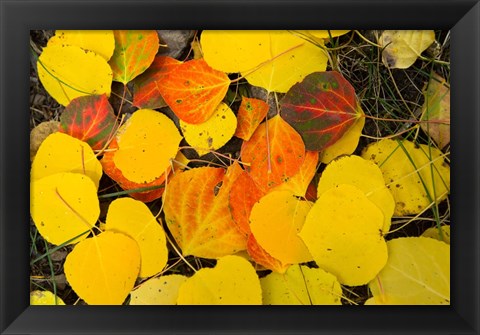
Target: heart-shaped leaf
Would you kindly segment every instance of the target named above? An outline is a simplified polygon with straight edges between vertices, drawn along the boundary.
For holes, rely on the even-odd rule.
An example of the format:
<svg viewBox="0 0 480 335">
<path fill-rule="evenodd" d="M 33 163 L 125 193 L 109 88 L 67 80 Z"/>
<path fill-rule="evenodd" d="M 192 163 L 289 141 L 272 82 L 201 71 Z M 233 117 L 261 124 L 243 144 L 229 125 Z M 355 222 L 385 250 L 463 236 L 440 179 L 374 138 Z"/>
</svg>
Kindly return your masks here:
<svg viewBox="0 0 480 335">
<path fill-rule="evenodd" d="M 183 305 L 197 304 L 204 305 L 261 305 L 262 302 L 260 282 L 253 266 L 246 260 L 238 256 L 225 256 L 217 261 L 215 268 L 204 268 L 198 271 L 183 284 L 179 289 L 178 304 Z"/>
<path fill-rule="evenodd" d="M 280 102 L 282 118 L 290 124 L 301 136 L 305 144 L 306 149 L 312 151 L 322 151 L 340 139 L 343 135 L 354 123 L 357 118 L 361 116 L 357 107 L 357 103 L 354 89 L 350 83 L 339 73 L 335 71 L 328 71 L 326 72 L 315 72 L 305 77 L 303 81 L 294 85 L 287 93 Z"/>
<path fill-rule="evenodd" d="M 73 250 L 68 255 L 65 261 L 64 269 L 67 280 L 77 295 L 89 305 L 119 305 L 123 303 L 132 289 L 139 272 L 140 266 L 140 252 L 137 243 L 132 239 L 124 234 L 111 232 L 105 232 L 87 239 L 77 244 Z"/>
<path fill-rule="evenodd" d="M 242 161 L 247 164 L 246 170 L 260 189 L 265 192 L 274 187 L 288 181 L 290 178 L 298 172 L 305 158 L 305 146 L 299 134 L 279 116 L 277 115 L 267 121 L 267 128 L 265 123 L 261 124 L 254 133 L 250 140 L 243 143 L 241 153 Z"/>
<path fill-rule="evenodd" d="M 229 168 L 226 173 L 224 169 L 209 167 L 201 167 L 178 173 L 169 181 L 168 188 L 163 197 L 165 218 L 169 229 L 182 251 L 183 255 L 192 255 L 205 258 L 216 258 L 235 253 L 246 248 L 246 236 L 240 232 L 232 218 L 228 205 L 228 199 L 231 188 L 238 176 L 234 175 L 240 170 Z"/>
<path fill-rule="evenodd" d="M 164 100 L 178 117 L 183 121 L 192 124 L 196 124 L 203 123 L 211 117 L 220 103 L 224 98 L 230 84 L 230 80 L 225 73 L 213 69 L 202 59 L 191 60 L 176 66 L 164 76 L 162 80 L 157 82 L 158 88 Z"/>
<path fill-rule="evenodd" d="M 115 48 L 114 53 L 109 63 L 113 71 L 113 80 L 123 83 L 125 85 L 133 79 L 145 71 L 152 64 L 159 47 L 159 39 L 156 30 L 114 30 L 115 44 Z"/>
<path fill-rule="evenodd" d="M 114 134 L 116 127 L 116 118 L 106 95 L 98 95 L 84 96 L 73 99 L 66 107 L 60 117 L 61 131 L 71 136 L 86 142 L 95 150 L 100 150 Z"/>
</svg>

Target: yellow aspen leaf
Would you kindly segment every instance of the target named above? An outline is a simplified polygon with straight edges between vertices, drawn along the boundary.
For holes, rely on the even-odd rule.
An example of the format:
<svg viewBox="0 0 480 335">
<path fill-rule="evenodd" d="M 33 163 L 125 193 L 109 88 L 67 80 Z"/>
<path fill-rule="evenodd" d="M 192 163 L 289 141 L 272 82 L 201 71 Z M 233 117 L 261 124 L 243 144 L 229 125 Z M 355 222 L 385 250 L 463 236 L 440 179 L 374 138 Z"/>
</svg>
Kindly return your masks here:
<svg viewBox="0 0 480 335">
<path fill-rule="evenodd" d="M 285 264 L 294 264 L 312 261 L 312 256 L 304 243 L 298 235 L 304 224 L 306 216 L 312 205 L 310 202 L 300 200 L 292 193 L 288 191 L 272 191 L 261 198 L 253 207 L 250 216 L 250 226 L 252 233 L 260 245 L 272 256 Z"/>
<path fill-rule="evenodd" d="M 426 122 L 420 123 L 420 127 L 438 144 L 439 148 L 445 147 L 450 141 L 450 89 L 443 78 L 435 73 L 430 79 L 427 89 L 424 92 L 425 101 L 422 107 L 422 115 L 421 120 Z"/>
<path fill-rule="evenodd" d="M 384 139 L 373 143 L 366 147 L 362 153 L 363 158 L 374 161 L 381 168 L 386 185 L 390 190 L 395 200 L 396 204 L 394 214 L 401 216 L 420 213 L 434 202 L 434 198 L 438 203 L 446 198 L 450 189 L 450 167 L 445 163 L 443 153 L 436 148 L 421 144 L 417 145 L 410 141 L 405 140 L 401 141 L 396 141 L 388 139 Z"/>
<path fill-rule="evenodd" d="M 136 242 L 131 238 L 123 234 L 111 232 L 107 231 L 78 243 L 75 247 L 68 255 L 65 261 L 64 268 L 66 277 L 74 292 L 89 305 L 119 305 L 123 303 L 134 286 L 140 267 L 140 251 Z"/>
<path fill-rule="evenodd" d="M 319 268 L 310 268 L 306 266 L 293 265 L 288 268 L 285 274 L 272 273 L 260 279 L 261 287 L 262 285 L 263 301 L 263 305 L 341 305 L 342 289 L 340 284 L 335 276 Z"/>
<path fill-rule="evenodd" d="M 173 165 L 173 170 L 176 171 L 180 170 L 181 171 L 185 170 L 190 161 L 181 151 L 178 151 L 178 152 L 175 158 L 172 163 Z"/>
<path fill-rule="evenodd" d="M 262 305 L 262 296 L 260 282 L 253 266 L 246 260 L 238 256 L 225 256 L 218 260 L 215 268 L 204 268 L 198 271 L 183 284 L 180 288 L 177 303 L 180 305 Z"/>
<path fill-rule="evenodd" d="M 114 30 L 115 48 L 113 55 L 109 62 L 113 72 L 113 80 L 126 84 L 142 73 L 151 65 L 158 51 L 159 45 L 159 40 L 157 30 Z"/>
<path fill-rule="evenodd" d="M 165 115 L 156 111 L 147 109 L 142 109 L 136 111 L 128 121 L 119 129 L 116 139 L 118 143 L 118 149 L 115 153 L 113 159 L 116 166 L 128 180 L 138 183 L 147 183 L 152 181 L 164 174 L 167 168 L 170 167 L 170 160 L 174 158 L 177 154 L 181 137 L 174 123 Z"/>
<path fill-rule="evenodd" d="M 60 122 L 56 121 L 46 121 L 42 122 L 31 130 L 30 135 L 30 159 L 32 162 L 40 146 L 45 139 L 51 134 L 55 132 L 59 131 L 60 126 Z"/>
<path fill-rule="evenodd" d="M 444 225 L 439 228 L 435 227 L 433 227 L 429 228 L 424 231 L 421 236 L 426 237 L 433 238 L 437 240 L 442 241 L 450 245 L 450 226 L 446 225 Z"/>
<path fill-rule="evenodd" d="M 214 113 L 218 106 L 223 100 L 231 82 L 227 75 L 223 72 L 213 69 L 206 63 L 204 59 L 192 60 L 176 65 L 172 70 L 167 72 L 161 80 L 157 82 L 158 89 L 165 101 L 180 120 L 193 124 L 198 124 L 207 121 Z"/>
<path fill-rule="evenodd" d="M 129 190 L 163 185 L 167 176 L 170 171 L 170 165 L 162 175 L 150 182 L 142 183 L 133 182 L 128 179 L 122 174 L 121 170 L 117 168 L 113 159 L 118 148 L 118 144 L 115 138 L 110 143 L 108 149 L 104 154 L 101 163 L 105 173 L 107 175 L 113 180 L 117 182 L 120 187 L 125 190 Z M 164 191 L 165 187 L 159 187 L 159 188 L 148 191 L 128 193 L 132 198 L 147 203 L 157 199 L 161 197 Z"/>
<path fill-rule="evenodd" d="M 307 30 L 306 33 L 318 38 L 327 39 L 335 37 L 341 36 L 349 32 L 351 30 Z"/>
<path fill-rule="evenodd" d="M 287 181 L 298 172 L 305 158 L 305 145 L 300 135 L 286 122 L 278 115 L 276 115 L 265 123 L 261 124 L 254 133 L 250 140 L 243 143 L 241 151 L 242 161 L 247 164 L 246 169 L 254 181 L 261 190 L 265 192 L 274 187 Z"/>
<path fill-rule="evenodd" d="M 137 288 L 130 293 L 130 305 L 177 305 L 178 293 L 180 287 L 187 279 L 187 277 L 182 275 L 168 275 L 152 278 L 144 282 Z"/>
<path fill-rule="evenodd" d="M 389 258 L 386 264 L 375 279 L 368 284 L 377 305 L 450 305 L 450 245 L 431 238 L 420 237 L 395 238 L 387 242 Z"/>
<path fill-rule="evenodd" d="M 90 178 L 98 188 L 99 182 L 102 175 L 102 167 L 90 146 L 85 142 L 79 140 L 66 134 L 55 132 L 47 137 L 40 146 L 32 164 L 31 173 L 31 180 L 35 181 L 48 176 L 63 172 L 68 172 L 84 174 Z"/>
<path fill-rule="evenodd" d="M 327 54 L 322 48 L 309 42 L 293 33 L 286 31 L 234 31 L 206 30 L 202 32 L 200 41 L 206 62 L 215 69 L 226 72 L 240 72 L 252 85 L 262 87 L 271 92 L 285 93 L 296 83 L 301 81 L 306 75 L 318 71 L 325 71 L 327 64 Z M 261 66 L 255 71 L 251 71 L 258 66 Z M 323 45 L 323 41 L 317 42 Z"/>
<path fill-rule="evenodd" d="M 166 265 L 168 260 L 168 252 L 164 230 L 144 203 L 130 198 L 120 198 L 113 201 L 110 205 L 107 213 L 105 230 L 123 233 L 136 241 L 140 249 L 141 257 L 141 265 L 139 277 L 143 278 L 152 276 L 162 271 Z"/>
<path fill-rule="evenodd" d="M 391 225 L 391 220 L 395 206 L 395 202 L 391 193 L 385 184 L 381 170 L 376 164 L 361 157 L 354 155 L 339 158 L 332 162 L 326 167 L 321 176 L 317 188 L 317 199 L 328 190 L 341 184 L 349 184 L 357 187 L 364 192 L 368 199 L 374 203 L 382 212 L 384 217 L 383 232 L 388 232 Z"/>
<path fill-rule="evenodd" d="M 329 163 L 334 159 L 340 156 L 345 155 L 349 155 L 353 153 L 356 149 L 358 145 L 361 134 L 365 124 L 365 119 L 364 114 L 359 105 L 358 104 L 358 109 L 360 112 L 361 116 L 356 119 L 351 127 L 344 134 L 341 138 L 320 153 L 320 161 L 325 164 Z"/>
<path fill-rule="evenodd" d="M 228 142 L 233 137 L 237 124 L 237 119 L 231 109 L 224 103 L 220 103 L 211 117 L 203 123 L 197 124 L 190 124 L 181 120 L 179 122 L 182 133 L 189 145 L 193 147 L 197 152 L 201 156 L 220 148 Z"/>
<path fill-rule="evenodd" d="M 413 65 L 422 52 L 426 50 L 435 40 L 435 34 L 433 30 L 385 30 L 378 39 L 378 42 L 383 50 L 382 55 L 382 61 L 386 67 L 393 68 L 405 69 Z"/>
<path fill-rule="evenodd" d="M 37 66 L 39 78 L 42 84 L 49 94 L 60 104 L 64 106 L 68 105 L 74 98 L 87 95 L 98 95 L 105 94 L 110 97 L 112 78 L 112 70 L 105 59 L 92 51 L 85 50 L 77 46 L 65 45 L 51 45 L 44 48 L 38 59 Z"/>
<path fill-rule="evenodd" d="M 336 276 L 341 284 L 352 286 L 364 285 L 373 279 L 383 267 L 387 260 L 387 246 L 383 237 L 382 228 L 384 220 L 381 210 L 371 201 L 365 195 L 363 191 L 353 185 L 342 184 L 323 193 L 313 206 L 308 214 L 300 236 L 306 244 L 318 266 Z"/>
<path fill-rule="evenodd" d="M 273 189 L 272 191 L 283 190 L 287 190 L 291 191 L 295 195 L 301 197 L 305 197 L 307 192 L 308 187 L 314 176 L 316 171 L 319 157 L 318 152 L 310 151 L 306 151 L 305 159 L 301 166 L 299 171 L 294 175 L 285 183 L 281 184 Z"/>
<path fill-rule="evenodd" d="M 231 216 L 228 203 L 228 199 L 231 188 L 242 169 L 229 168 L 226 172 L 223 168 L 202 167 L 175 174 L 170 180 L 166 191 L 163 196 L 165 217 L 168 228 L 182 251 L 183 255 L 192 255 L 205 258 L 217 258 L 235 253 L 246 248 L 246 237 L 237 227 Z"/>
<path fill-rule="evenodd" d="M 242 101 L 237 114 L 238 124 L 234 135 L 246 141 L 250 139 L 256 129 L 261 122 L 267 115 L 269 109 L 269 105 L 264 101 L 254 98 L 242 97 Z"/>
<path fill-rule="evenodd" d="M 88 234 L 88 230 L 94 226 L 100 214 L 100 210 L 96 187 L 90 178 L 84 175 L 75 173 L 57 173 L 32 182 L 31 186 L 30 209 L 32 218 L 40 234 L 49 242 L 55 245 L 59 245 L 64 243 L 71 244 L 76 243 L 86 238 Z M 83 233 L 86 233 L 75 239 L 74 238 Z"/>
<path fill-rule="evenodd" d="M 262 266 L 268 269 L 279 273 L 283 273 L 287 270 L 290 265 L 284 263 L 277 259 L 273 257 L 267 252 L 265 250 L 256 240 L 253 234 L 249 234 L 247 241 L 247 250 L 248 254 L 257 264 Z"/>
<path fill-rule="evenodd" d="M 52 293 L 53 292 L 47 291 L 36 290 L 31 292 L 30 293 L 30 305 L 65 305 L 64 301 L 59 297 Z"/>
<path fill-rule="evenodd" d="M 114 35 L 112 30 L 56 30 L 55 35 L 49 39 L 47 46 L 54 45 L 74 45 L 86 50 L 92 51 L 101 56 L 107 61 L 112 57 L 115 47 L 115 42 Z"/>
</svg>

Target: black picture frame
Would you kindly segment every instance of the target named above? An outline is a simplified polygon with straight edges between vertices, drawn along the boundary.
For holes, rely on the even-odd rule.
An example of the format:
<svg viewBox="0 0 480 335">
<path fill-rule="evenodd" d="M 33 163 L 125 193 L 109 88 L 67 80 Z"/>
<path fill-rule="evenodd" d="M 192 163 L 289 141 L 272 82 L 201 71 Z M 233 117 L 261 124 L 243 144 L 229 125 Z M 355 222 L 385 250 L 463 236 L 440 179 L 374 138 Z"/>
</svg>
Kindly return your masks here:
<svg viewBox="0 0 480 335">
<path fill-rule="evenodd" d="M 140 1 L 0 0 L 1 49 L 0 94 L 0 236 L 1 240 L 0 333 L 5 334 L 46 334 L 86 333 L 90 334 L 211 333 L 244 333 L 387 334 L 479 334 L 479 221 L 480 92 L 480 4 L 473 0 L 450 1 L 376 0 L 340 0 L 336 1 L 280 0 L 204 1 L 200 0 L 154 1 Z M 29 47 L 28 38 L 30 29 L 83 29 L 349 29 L 451 29 L 451 76 L 452 136 L 451 147 L 452 259 L 451 306 L 422 306 L 308 307 L 302 308 L 286 306 L 277 307 L 151 306 L 76 306 L 54 307 L 29 306 L 29 272 L 28 241 L 29 211 L 29 121 L 28 91 Z"/>
</svg>

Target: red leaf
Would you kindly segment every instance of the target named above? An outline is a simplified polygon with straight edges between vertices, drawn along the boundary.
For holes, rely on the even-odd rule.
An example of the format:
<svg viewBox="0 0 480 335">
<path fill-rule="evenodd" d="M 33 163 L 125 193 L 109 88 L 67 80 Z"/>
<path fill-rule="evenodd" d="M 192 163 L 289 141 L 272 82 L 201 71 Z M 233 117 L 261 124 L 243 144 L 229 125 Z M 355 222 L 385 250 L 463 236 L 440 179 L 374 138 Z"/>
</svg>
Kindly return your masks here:
<svg viewBox="0 0 480 335">
<path fill-rule="evenodd" d="M 151 182 L 145 183 L 136 183 L 128 180 L 116 166 L 114 162 L 115 149 L 118 149 L 118 143 L 114 138 L 109 145 L 109 150 L 105 152 L 101 162 L 104 171 L 112 180 L 116 181 L 121 188 L 125 190 L 129 190 L 154 186 L 159 186 L 164 184 L 166 177 L 165 173 L 158 178 Z M 157 199 L 161 197 L 165 188 L 161 187 L 150 191 L 138 192 L 128 194 L 135 199 L 146 203 Z"/>
<path fill-rule="evenodd" d="M 61 126 L 60 131 L 88 143 L 94 149 L 102 149 L 114 132 L 116 127 L 116 118 L 112 108 L 108 101 L 107 96 L 105 94 L 101 95 L 82 96 L 74 99 L 69 103 L 60 117 Z"/>
<path fill-rule="evenodd" d="M 115 48 L 114 53 L 109 62 L 113 72 L 113 80 L 123 83 L 125 85 L 140 74 L 144 72 L 152 63 L 159 47 L 159 38 L 156 30 L 114 30 L 115 44 Z"/>
<path fill-rule="evenodd" d="M 158 82 L 158 88 L 164 100 L 178 117 L 185 122 L 193 124 L 203 123 L 211 117 L 218 106 L 225 96 L 231 81 L 225 73 L 213 69 L 202 59 L 188 61 L 178 65 L 170 72 L 168 72 L 162 80 Z"/>
<path fill-rule="evenodd" d="M 247 141 L 250 139 L 255 130 L 263 119 L 265 118 L 269 109 L 269 105 L 265 102 L 261 100 L 253 98 L 242 97 L 242 101 L 239 109 L 237 117 L 238 121 L 238 125 L 236 131 L 234 135 Z"/>
<path fill-rule="evenodd" d="M 158 88 L 158 83 L 164 78 L 166 74 L 174 69 L 178 65 L 182 63 L 182 62 L 167 56 L 157 56 L 151 66 L 142 74 L 134 80 L 134 94 L 133 105 L 142 108 L 155 109 L 167 106 L 162 97 Z"/>
<path fill-rule="evenodd" d="M 268 132 L 264 122 L 256 130 L 249 141 L 243 143 L 241 152 L 242 162 L 250 164 L 245 168 L 260 189 L 265 192 L 276 186 L 288 181 L 293 176 L 298 172 L 305 158 L 305 146 L 299 134 L 287 123 L 278 115 L 268 120 Z"/>
<path fill-rule="evenodd" d="M 360 116 L 356 107 L 356 98 L 354 90 L 350 83 L 341 76 L 341 74 L 335 71 L 329 71 L 325 72 L 316 72 L 309 75 L 300 83 L 295 84 L 286 94 L 281 101 L 281 116 L 301 135 L 307 150 L 314 151 L 321 151 L 334 143 L 353 125 L 355 120 Z"/>
</svg>

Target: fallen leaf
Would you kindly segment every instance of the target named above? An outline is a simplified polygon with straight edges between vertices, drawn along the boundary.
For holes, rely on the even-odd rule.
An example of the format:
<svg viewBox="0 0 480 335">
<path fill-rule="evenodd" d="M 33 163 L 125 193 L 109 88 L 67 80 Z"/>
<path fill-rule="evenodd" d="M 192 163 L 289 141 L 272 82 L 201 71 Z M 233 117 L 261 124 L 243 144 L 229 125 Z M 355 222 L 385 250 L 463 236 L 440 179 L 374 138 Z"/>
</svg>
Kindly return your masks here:
<svg viewBox="0 0 480 335">
<path fill-rule="evenodd" d="M 229 73 L 240 72 L 248 81 L 251 85 L 263 87 L 270 92 L 285 93 L 296 83 L 301 81 L 307 75 L 316 71 L 325 71 L 327 64 L 327 53 L 321 48 L 290 32 L 278 30 L 274 31 L 240 31 L 230 30 L 226 31 L 212 30 L 203 30 L 200 41 L 206 62 L 215 69 Z M 322 41 L 317 42 L 323 45 Z"/>
<path fill-rule="evenodd" d="M 124 302 L 134 285 L 140 269 L 140 252 L 137 243 L 132 239 L 124 234 L 111 232 L 104 232 L 96 236 L 87 239 L 77 244 L 67 257 L 64 265 L 64 269 L 68 282 L 77 295 L 89 305 L 120 305 Z"/>
<path fill-rule="evenodd" d="M 263 295 L 263 305 L 341 305 L 342 289 L 338 281 L 335 276 L 319 268 L 310 268 L 306 266 L 293 265 L 288 268 L 285 274 L 272 273 L 260 279 Z"/>
<path fill-rule="evenodd" d="M 157 56 L 150 67 L 143 73 L 134 79 L 134 96 L 133 105 L 140 108 L 156 109 L 168 106 L 162 97 L 158 87 L 160 81 L 162 81 L 167 73 L 171 71 L 178 65 L 182 63 L 182 62 L 170 57 L 164 56 Z"/>
<path fill-rule="evenodd" d="M 256 240 L 253 234 L 249 234 L 247 241 L 247 252 L 253 261 L 259 265 L 263 266 L 265 268 L 279 273 L 283 273 L 287 270 L 290 265 L 282 263 L 281 261 L 273 257 L 267 252 L 265 250 Z"/>
<path fill-rule="evenodd" d="M 168 228 L 181 249 L 184 256 L 191 255 L 206 258 L 217 258 L 235 253 L 246 248 L 246 238 L 239 230 L 232 218 L 228 205 L 228 198 L 232 186 L 238 176 L 232 174 L 232 172 L 239 173 L 238 169 L 229 168 L 226 172 L 223 168 L 202 167 L 175 174 L 170 180 L 167 190 L 163 196 L 165 217 Z"/>
<path fill-rule="evenodd" d="M 232 185 L 229 195 L 229 208 L 233 219 L 239 230 L 247 236 L 251 233 L 249 219 L 251 211 L 254 205 L 265 194 L 256 185 L 253 180 L 247 172 L 241 169 L 240 165 L 236 161 L 231 168 L 241 170 L 238 174 L 238 177 Z"/>
<path fill-rule="evenodd" d="M 210 118 L 204 122 L 199 124 L 190 124 L 180 120 L 179 123 L 183 135 L 188 144 L 194 148 L 200 156 L 202 156 L 223 146 L 233 137 L 237 124 L 237 119 L 231 109 L 224 103 L 220 103 Z"/>
<path fill-rule="evenodd" d="M 242 97 L 242 101 L 237 114 L 238 124 L 234 135 L 246 141 L 250 139 L 256 129 L 261 122 L 267 115 L 269 109 L 269 105 L 265 102 L 261 100 L 254 98 Z"/>
<path fill-rule="evenodd" d="M 130 305 L 177 305 L 178 292 L 181 285 L 187 280 L 186 276 L 173 274 L 175 275 L 169 275 L 152 278 L 142 283 L 138 288 L 131 292 L 130 297 Z"/>
<path fill-rule="evenodd" d="M 249 141 L 245 141 L 242 145 L 241 153 L 242 161 L 247 164 L 246 169 L 259 188 L 264 192 L 287 181 L 298 172 L 305 158 L 305 146 L 299 134 L 287 123 L 278 115 L 276 115 L 258 127 Z"/>
<path fill-rule="evenodd" d="M 343 184 L 328 190 L 322 194 L 313 206 L 308 214 L 303 227 L 299 235 L 305 243 L 318 266 L 336 276 L 341 284 L 351 286 L 357 286 L 366 284 L 374 278 L 384 266 L 388 257 L 386 244 L 383 237 L 382 228 L 384 220 L 381 210 L 365 196 L 363 191 L 353 185 Z"/>
<path fill-rule="evenodd" d="M 235 256 L 225 256 L 218 260 L 215 268 L 204 268 L 199 270 L 182 285 L 180 286 L 177 304 L 182 305 L 262 305 L 262 295 L 259 279 L 252 265 L 247 261 L 241 257 Z"/>
<path fill-rule="evenodd" d="M 434 74 L 430 79 L 427 89 L 424 92 L 425 101 L 422 107 L 422 115 L 421 120 L 426 122 L 420 123 L 420 127 L 438 144 L 439 148 L 443 148 L 450 143 L 450 89 L 446 84 L 445 79 L 438 75 Z"/>
<path fill-rule="evenodd" d="M 419 237 L 396 238 L 387 242 L 389 257 L 385 266 L 374 280 L 368 283 L 376 304 L 387 305 L 450 305 L 450 245 L 431 238 Z"/>
<path fill-rule="evenodd" d="M 30 159 L 32 162 L 42 142 L 51 134 L 58 131 L 60 127 L 60 123 L 57 121 L 46 121 L 42 122 L 33 128 L 30 133 Z"/>
<path fill-rule="evenodd" d="M 382 60 L 385 66 L 391 68 L 405 69 L 413 65 L 422 52 L 428 48 L 435 40 L 435 34 L 433 30 L 385 30 L 378 39 L 379 44 L 382 49 Z"/>
<path fill-rule="evenodd" d="M 37 290 L 30 292 L 30 305 L 65 305 L 64 301 L 53 293 L 49 291 L 46 291 Z"/>
<path fill-rule="evenodd" d="M 47 46 L 54 45 L 71 45 L 79 47 L 86 50 L 92 51 L 101 56 L 107 61 L 112 57 L 115 46 L 115 42 L 114 35 L 112 30 L 56 30 L 54 36 L 49 39 Z"/>
<path fill-rule="evenodd" d="M 86 143 L 66 134 L 57 132 L 48 136 L 42 143 L 33 161 L 31 169 L 31 180 L 35 181 L 51 175 L 63 172 L 71 172 L 83 174 L 89 177 L 93 181 L 97 188 L 102 174 L 102 169 L 101 165 L 90 146 Z"/>
<path fill-rule="evenodd" d="M 152 276 L 162 271 L 166 265 L 168 260 L 168 252 L 165 233 L 162 227 L 157 221 L 146 205 L 139 201 L 129 198 L 118 198 L 111 203 L 107 213 L 106 220 L 105 231 L 112 231 L 122 233 L 136 241 L 139 247 L 141 256 L 141 264 L 139 277 L 144 278 Z"/>
<path fill-rule="evenodd" d="M 109 62 L 113 72 L 113 80 L 126 84 L 142 73 L 152 64 L 159 47 L 159 39 L 156 30 L 114 30 L 115 44 L 115 49 L 112 57 Z"/>
<path fill-rule="evenodd" d="M 151 202 L 161 197 L 165 188 L 161 186 L 165 183 L 166 177 L 169 173 L 171 169 L 170 165 L 167 167 L 164 173 L 150 182 L 144 183 L 138 183 L 131 181 L 124 176 L 121 170 L 117 168 L 113 159 L 118 148 L 118 144 L 115 138 L 110 143 L 110 144 L 101 161 L 104 173 L 107 175 L 113 180 L 124 190 L 130 190 L 143 189 L 158 186 L 156 189 L 129 193 L 130 196 L 135 199 L 146 203 Z"/>
<path fill-rule="evenodd" d="M 390 191 L 386 186 L 383 177 L 381 169 L 374 163 L 356 155 L 342 157 L 330 163 L 321 174 L 317 188 L 317 199 L 327 191 L 332 188 L 337 187 L 342 184 L 349 184 L 355 186 L 364 192 L 368 199 L 374 203 L 383 213 L 384 220 L 383 229 L 384 234 L 390 230 L 391 220 L 395 206 L 395 201 Z"/>
<path fill-rule="evenodd" d="M 312 261 L 312 257 L 306 246 L 298 235 L 304 224 L 307 214 L 310 210 L 312 204 L 306 201 L 300 200 L 288 191 L 272 191 L 261 198 L 253 207 L 250 216 L 250 227 L 253 235 L 262 248 L 273 257 L 279 260 L 284 264 L 297 264 Z"/>
<path fill-rule="evenodd" d="M 88 230 L 94 226 L 100 214 L 99 201 L 97 195 L 97 189 L 91 179 L 84 175 L 76 173 L 58 173 L 31 182 L 30 211 L 33 220 L 39 232 L 45 240 L 55 245 L 68 244 L 74 244 L 86 238 L 88 234 Z"/>
<path fill-rule="evenodd" d="M 358 108 L 354 88 L 340 73 L 333 71 L 311 73 L 300 82 L 292 86 L 280 102 L 281 116 L 287 122 L 300 134 L 305 144 L 306 149 L 312 151 L 322 151 L 340 139 L 361 115 L 361 110 Z"/>
<path fill-rule="evenodd" d="M 450 226 L 448 225 L 442 225 L 444 226 L 440 226 L 440 228 L 434 227 L 429 228 L 424 231 L 421 236 L 426 237 L 433 238 L 437 240 L 442 241 L 450 245 Z"/>
<path fill-rule="evenodd" d="M 60 131 L 87 143 L 95 150 L 99 150 L 103 148 L 111 137 L 113 137 L 116 129 L 116 117 L 106 95 L 98 95 L 84 96 L 73 99 L 66 107 L 60 117 L 60 122 L 61 126 Z"/>
<path fill-rule="evenodd" d="M 137 183 L 149 183 L 160 177 L 170 166 L 170 160 L 174 158 L 177 154 L 181 137 L 174 123 L 168 117 L 161 113 L 153 110 L 145 109 L 141 109 L 136 111 L 126 123 L 119 129 L 116 139 L 118 143 L 118 150 L 114 153 L 113 160 L 115 165 L 128 180 Z"/>
<path fill-rule="evenodd" d="M 357 107 L 361 114 L 362 115 L 355 120 L 353 125 L 345 132 L 343 136 L 334 143 L 321 152 L 320 153 L 320 161 L 325 164 L 329 163 L 334 159 L 343 155 L 349 155 L 353 153 L 356 149 L 358 145 L 365 123 L 365 119 L 364 114 L 359 105 L 357 103 Z"/>
<path fill-rule="evenodd" d="M 380 141 L 374 142 L 365 148 L 362 153 L 363 158 L 374 161 L 380 168 L 387 186 L 390 190 L 394 198 L 396 203 L 394 215 L 402 216 L 419 213 L 429 206 L 435 199 L 438 203 L 446 198 L 450 189 L 450 168 L 444 161 L 444 156 L 442 152 L 436 148 L 421 144 L 418 146 L 412 142 L 406 140 L 400 141 L 396 141 L 388 139 L 383 139 Z"/>
<path fill-rule="evenodd" d="M 112 78 L 112 71 L 106 60 L 102 57 L 91 51 L 85 50 L 77 46 L 63 45 L 51 45 L 44 48 L 38 59 L 37 66 L 39 79 L 46 90 L 58 103 L 64 106 L 68 105 L 72 99 L 80 96 L 96 94 L 97 95 L 105 94 L 110 97 Z"/>
<path fill-rule="evenodd" d="M 197 60 L 191 60 L 175 66 L 172 70 L 167 72 L 161 81 L 158 81 L 158 89 L 165 101 L 180 120 L 192 124 L 197 124 L 202 123 L 209 119 L 214 113 L 218 106 L 225 96 L 231 81 L 225 73 L 213 69 L 202 59 Z"/>
</svg>

